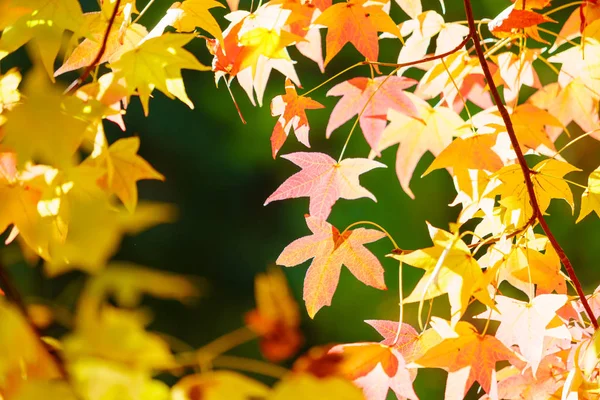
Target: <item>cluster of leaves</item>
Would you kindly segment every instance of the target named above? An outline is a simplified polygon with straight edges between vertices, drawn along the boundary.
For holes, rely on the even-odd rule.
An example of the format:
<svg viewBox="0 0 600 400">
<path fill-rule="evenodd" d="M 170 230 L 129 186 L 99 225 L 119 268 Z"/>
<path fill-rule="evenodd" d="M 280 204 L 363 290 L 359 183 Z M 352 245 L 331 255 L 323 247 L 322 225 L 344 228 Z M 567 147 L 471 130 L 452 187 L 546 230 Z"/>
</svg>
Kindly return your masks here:
<svg viewBox="0 0 600 400">
<path fill-rule="evenodd" d="M 581 171 L 562 157 L 563 148 L 588 137 L 598 139 L 600 87 L 600 3 L 593 0 L 555 6 L 548 0 L 517 0 L 494 19 L 475 21 L 470 0 L 463 0 L 467 21 L 451 23 L 435 10 L 423 11 L 420 0 L 350 0 L 334 4 L 329 0 L 271 0 L 250 11 L 237 10 L 237 1 L 229 0 L 228 27 L 222 31 L 209 9 L 225 6 L 213 0 L 187 0 L 174 4 L 151 30 L 137 22 L 142 14 L 133 0 L 104 0 L 99 11 L 84 14 L 77 0 L 0 0 L 0 60 L 26 44 L 35 65 L 25 78 L 14 68 L 0 75 L 0 231 L 9 229 L 6 244 L 16 240 L 29 260 L 41 260 L 49 277 L 77 268 L 92 274 L 79 299 L 70 333 L 60 340 L 39 337 L 35 314 L 24 306 L 1 273 L 7 300 L 0 298 L 0 396 L 5 399 L 226 399 L 245 398 L 278 399 L 331 398 L 383 400 L 391 389 L 399 399 L 417 399 L 413 386 L 419 368 L 442 368 L 448 372 L 446 398 L 463 398 L 476 381 L 490 399 L 596 399 L 600 393 L 598 316 L 600 305 L 596 294 L 586 297 L 571 264 L 543 218 L 553 198 L 575 207 L 567 174 Z M 304 298 L 310 318 L 332 302 L 343 264 L 362 282 L 378 289 L 386 289 L 382 264 L 364 245 L 388 237 L 394 246 L 389 256 L 404 264 L 424 270 L 424 275 L 407 298 L 400 293 L 399 321 L 367 320 L 384 338 L 381 343 L 365 342 L 313 349 L 295 363 L 292 372 L 272 364 L 221 355 L 238 344 L 259 336 L 262 354 L 273 363 L 292 357 L 302 344 L 298 309 L 279 270 L 256 277 L 257 308 L 246 315 L 246 326 L 195 351 L 176 355 L 162 336 L 147 331 L 148 316 L 139 305 L 142 294 L 184 300 L 195 295 L 196 290 L 186 279 L 130 265 L 108 263 L 122 237 L 175 218 L 169 205 L 138 202 L 137 180 L 165 178 L 138 155 L 139 138 L 122 138 L 109 145 L 103 127 L 111 122 L 126 130 L 122 117 L 133 95 L 138 97 L 147 116 L 154 89 L 194 107 L 186 93 L 180 70 L 213 71 L 216 82 L 239 83 L 253 104 L 261 104 L 273 68 L 285 76 L 285 93 L 271 100 L 271 113 L 278 118 L 270 139 L 275 159 L 293 130 L 299 142 L 309 147 L 310 125 L 305 111 L 324 107 L 306 95 L 360 66 L 369 66 L 371 77 L 355 77 L 331 87 L 326 95 L 340 97 L 326 127 L 326 137 L 355 117 L 355 122 L 338 159 L 319 152 L 297 152 L 281 156 L 301 168 L 270 195 L 266 202 L 309 196 L 306 222 L 312 234 L 295 240 L 284 249 L 276 263 L 290 268 L 312 259 L 304 283 Z M 436 158 L 425 173 L 446 168 L 453 178 L 461 213 L 447 230 L 429 226 L 433 247 L 403 251 L 383 227 L 372 222 L 357 222 L 340 231 L 327 221 L 338 199 L 376 198 L 360 184 L 358 176 L 385 165 L 373 159 L 397 144 L 396 171 L 401 188 L 413 199 L 410 183 L 419 160 L 429 150 Z M 301 96 L 296 89 L 301 83 L 287 49 L 292 46 L 323 70 L 348 42 L 365 58 Z M 600 211 L 600 167 L 588 177 L 577 221 Z M 359 126 L 369 147 L 364 158 L 344 158 L 346 146 Z M 213 367 L 243 368 L 282 379 L 272 388 L 232 371 L 212 371 Z M 184 46 L 192 40 L 205 40 L 213 58 L 211 66 L 202 65 Z M 394 39 L 400 48 L 397 62 L 379 62 L 379 39 Z M 419 330 L 403 322 L 403 304 L 419 303 Z M 556 33 L 539 25 L 554 23 L 552 13 L 571 8 L 573 12 Z M 157 373 L 185 374 L 190 367 L 199 369 L 170 387 L 154 377 Z M 431 315 L 432 300 L 446 294 L 451 308 L 445 315 Z M 54 81 L 56 76 L 82 68 L 82 73 L 66 90 Z M 558 151 L 554 142 L 576 125 L 584 132 Z M 535 69 L 542 63 L 556 73 L 557 79 L 542 86 Z M 390 17 L 390 8 L 399 6 L 406 17 L 398 22 Z M 56 69 L 56 59 L 62 48 L 68 54 Z M 425 322 L 421 316 L 427 300 L 431 311 Z M 492 36 L 481 37 L 484 23 Z M 326 28 L 324 59 L 321 31 Z M 526 85 L 534 95 L 522 94 Z"/>
</svg>

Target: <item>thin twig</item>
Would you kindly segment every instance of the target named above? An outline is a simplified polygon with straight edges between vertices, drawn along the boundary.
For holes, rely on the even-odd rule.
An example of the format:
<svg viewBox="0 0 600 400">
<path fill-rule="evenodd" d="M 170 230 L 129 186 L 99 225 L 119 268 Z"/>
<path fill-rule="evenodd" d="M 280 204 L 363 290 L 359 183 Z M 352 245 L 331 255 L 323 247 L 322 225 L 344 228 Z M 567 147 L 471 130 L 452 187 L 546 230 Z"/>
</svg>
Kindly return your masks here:
<svg viewBox="0 0 600 400">
<path fill-rule="evenodd" d="M 81 85 L 90 74 L 95 67 L 101 60 L 106 50 L 108 40 L 117 15 L 120 7 L 121 0 L 116 0 L 112 14 L 108 22 L 107 28 L 104 34 L 103 40 L 100 48 L 96 56 L 92 62 L 86 68 L 80 77 L 71 84 L 65 91 L 66 94 L 71 94 L 75 92 Z"/>
<path fill-rule="evenodd" d="M 446 52 L 436 55 L 423 58 L 418 60 L 402 63 L 391 63 L 372 61 L 367 60 L 362 62 L 361 64 L 368 65 L 374 65 L 388 67 L 394 67 L 398 69 L 401 68 L 420 64 L 428 62 L 433 61 L 447 57 L 457 52 L 463 48 L 467 44 L 470 39 L 469 35 L 454 48 Z"/>
<path fill-rule="evenodd" d="M 576 289 L 578 295 L 587 314 L 592 324 L 596 330 L 600 327 L 586 298 L 579 280 L 569 259 L 551 231 L 543 215 L 538 202 L 531 177 L 531 172 L 522 151 L 508 112 L 502 101 L 498 90 L 494 82 L 481 45 L 479 37 L 475 34 L 476 30 L 471 2 L 470 0 L 464 0 L 464 5 L 470 32 L 469 36 L 473 39 L 474 46 L 491 93 L 493 98 L 505 124 L 512 146 L 517 156 L 518 163 L 521 167 L 533 212 L 533 216 L 535 216 L 554 249 L 557 253 Z"/>
</svg>

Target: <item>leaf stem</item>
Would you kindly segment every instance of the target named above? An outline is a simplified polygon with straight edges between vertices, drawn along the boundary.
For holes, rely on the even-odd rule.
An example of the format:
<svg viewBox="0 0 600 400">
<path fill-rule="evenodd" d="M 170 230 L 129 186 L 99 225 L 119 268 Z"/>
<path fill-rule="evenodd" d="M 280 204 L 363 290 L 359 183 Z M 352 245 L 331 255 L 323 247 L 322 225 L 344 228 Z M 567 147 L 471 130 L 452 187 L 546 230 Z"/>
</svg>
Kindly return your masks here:
<svg viewBox="0 0 600 400">
<path fill-rule="evenodd" d="M 475 34 L 476 30 L 476 26 L 474 21 L 471 0 L 463 0 L 466 14 L 469 22 L 470 34 L 485 77 L 492 95 L 504 122 L 513 148 L 517 156 L 517 159 L 522 171 L 534 215 L 548 238 L 552 246 L 556 251 L 568 274 L 577 289 L 577 293 L 595 329 L 599 328 L 598 323 L 584 293 L 580 282 L 568 257 L 554 236 L 541 211 L 539 205 L 535 192 L 530 171 L 522 151 L 508 112 L 502 101 L 498 90 L 493 80 L 492 74 L 486 61 L 483 49 L 481 45 L 479 37 Z"/>
<path fill-rule="evenodd" d="M 358 66 L 365 65 L 365 63 L 363 62 L 359 62 L 345 69 L 331 77 L 315 87 L 300 95 L 300 97 L 302 97 L 306 96 L 316 90 L 327 84 L 333 80 L 335 79 Z"/>
<path fill-rule="evenodd" d="M 268 363 L 263 361 L 234 356 L 219 356 L 213 360 L 213 365 L 217 367 L 228 368 L 254 373 L 279 379 L 291 372 L 287 369 L 278 365 Z"/>
<path fill-rule="evenodd" d="M 216 357 L 234 348 L 255 338 L 256 338 L 256 334 L 246 326 L 244 326 L 224 335 L 205 345 L 195 351 L 198 363 L 200 364 L 201 370 L 209 369 L 212 362 Z"/>
<path fill-rule="evenodd" d="M 585 1 L 577 1 L 562 5 L 552 9 L 542 15 L 547 16 L 567 8 L 574 6 L 579 6 L 587 3 L 587 0 L 583 0 Z"/>
<path fill-rule="evenodd" d="M 394 249 L 399 250 L 401 250 L 393 238 L 385 228 L 384 228 L 380 225 L 374 222 L 370 221 L 359 221 L 354 223 L 353 223 L 346 227 L 342 233 L 342 235 L 350 229 L 358 225 L 371 225 L 375 227 L 385 234 L 392 243 L 394 247 Z"/>
<path fill-rule="evenodd" d="M 147 10 L 151 7 L 155 0 L 150 0 L 138 15 L 134 21 L 133 20 L 132 24 L 138 23 L 136 22 L 144 15 Z"/>
</svg>

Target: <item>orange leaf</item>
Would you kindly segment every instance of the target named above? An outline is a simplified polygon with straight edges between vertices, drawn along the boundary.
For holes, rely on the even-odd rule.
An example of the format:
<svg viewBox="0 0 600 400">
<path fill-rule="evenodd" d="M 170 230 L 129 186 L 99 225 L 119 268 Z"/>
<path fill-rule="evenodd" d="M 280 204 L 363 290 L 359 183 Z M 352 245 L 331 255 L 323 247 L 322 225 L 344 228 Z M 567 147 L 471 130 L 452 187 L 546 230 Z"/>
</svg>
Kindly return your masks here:
<svg viewBox="0 0 600 400">
<path fill-rule="evenodd" d="M 381 232 L 376 230 L 361 228 L 347 231 L 342 234 L 333 226 L 324 220 L 307 215 L 306 222 L 313 234 L 297 239 L 285 248 L 277 260 L 277 264 L 289 267 L 295 266 L 312 258 L 313 260 L 306 274 L 304 285 L 304 298 L 308 312 L 311 319 L 324 306 L 330 305 L 339 280 L 342 265 L 346 265 L 356 278 L 368 285 L 385 291 L 386 287 L 383 276 L 383 268 L 378 260 L 364 245 L 378 240 L 386 236 Z"/>
<path fill-rule="evenodd" d="M 275 126 L 271 137 L 272 151 L 273 158 L 275 158 L 278 152 L 285 142 L 291 129 L 293 129 L 298 140 L 306 146 L 310 148 L 308 137 L 310 127 L 306 115 L 305 110 L 310 109 L 318 109 L 323 108 L 323 105 L 307 97 L 298 96 L 293 83 L 288 79 L 286 79 L 285 88 L 286 94 L 275 97 L 271 103 L 271 114 L 274 116 L 280 116 Z"/>
<path fill-rule="evenodd" d="M 374 61 L 378 59 L 379 46 L 377 32 L 386 32 L 399 37 L 400 31 L 389 15 L 384 12 L 381 6 L 373 5 L 365 6 L 366 0 L 350 0 L 344 3 L 335 4 L 328 8 L 315 20 L 315 24 L 324 25 L 329 28 L 326 38 L 326 53 L 325 66 L 339 52 L 346 43 L 352 43 L 361 54 L 369 60 Z"/>
</svg>

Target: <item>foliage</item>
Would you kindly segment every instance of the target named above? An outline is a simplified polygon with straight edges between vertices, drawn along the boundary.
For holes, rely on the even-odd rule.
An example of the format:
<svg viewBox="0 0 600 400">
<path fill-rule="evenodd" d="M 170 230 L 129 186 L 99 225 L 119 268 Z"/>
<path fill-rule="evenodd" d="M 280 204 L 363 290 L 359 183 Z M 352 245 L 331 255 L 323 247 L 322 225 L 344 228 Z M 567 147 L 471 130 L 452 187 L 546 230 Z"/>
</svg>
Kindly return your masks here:
<svg viewBox="0 0 600 400">
<path fill-rule="evenodd" d="M 592 0 L 561 4 L 547 0 L 516 0 L 495 18 L 475 20 L 470 0 L 463 0 L 466 21 L 444 21 L 445 0 L 438 10 L 424 10 L 420 0 L 271 0 L 240 11 L 236 0 L 227 0 L 227 21 L 217 21 L 211 12 L 226 6 L 213 0 L 187 0 L 173 4 L 154 27 L 137 23 L 154 0 L 138 11 L 134 0 L 103 0 L 98 11 L 84 13 L 76 0 L 0 0 L 0 61 L 26 46 L 34 66 L 24 76 L 13 68 L 0 75 L 0 230 L 7 231 L 6 244 L 17 242 L 27 260 L 41 263 L 49 278 L 75 269 L 89 273 L 66 334 L 59 339 L 41 334 L 54 315 L 49 308 L 24 302 L 4 267 L 0 264 L 0 399 L 172 400 L 227 399 L 385 399 L 392 391 L 398 399 L 417 399 L 413 384 L 420 369 L 439 368 L 447 371 L 446 399 L 464 398 L 476 383 L 485 399 L 598 399 L 600 392 L 598 316 L 600 310 L 597 293 L 586 295 L 572 265 L 545 219 L 553 199 L 564 200 L 575 212 L 574 185 L 584 189 L 576 222 L 600 212 L 600 167 L 590 173 L 585 186 L 567 178 L 583 171 L 565 159 L 563 151 L 574 144 L 599 138 L 600 64 L 600 2 Z M 291 268 L 312 259 L 304 283 L 304 299 L 309 317 L 333 302 L 343 264 L 362 283 L 384 291 L 387 287 L 380 258 L 364 245 L 386 238 L 392 244 L 388 255 L 399 264 L 399 320 L 368 320 L 384 340 L 313 348 L 296 360 L 291 370 L 274 364 L 294 357 L 303 344 L 299 310 L 280 269 L 272 269 L 256 277 L 256 308 L 245 315 L 246 325 L 198 349 L 180 352 L 162 335 L 147 329 L 151 318 L 141 302 L 144 295 L 185 302 L 198 295 L 198 288 L 187 278 L 111 260 L 123 236 L 174 220 L 176 212 L 171 205 L 138 201 L 137 181 L 167 179 L 138 154 L 140 138 L 121 138 L 109 144 L 104 128 L 113 123 L 125 131 L 123 116 L 137 96 L 147 117 L 154 89 L 191 107 L 181 70 L 212 71 L 217 84 L 223 81 L 229 91 L 236 79 L 252 103 L 261 105 L 274 68 L 285 76 L 285 92 L 271 100 L 271 114 L 277 118 L 270 139 L 273 158 L 285 150 L 291 130 L 302 145 L 310 147 L 310 111 L 325 108 L 314 96 L 316 91 L 330 85 L 327 95 L 339 98 L 326 127 L 326 138 L 354 119 L 338 158 L 317 151 L 295 152 L 280 156 L 301 168 L 266 198 L 265 203 L 308 196 L 306 222 L 311 234 L 290 242 L 275 263 Z M 447 230 L 428 224 L 432 247 L 403 250 L 381 224 L 359 220 L 340 231 L 327 220 L 338 201 L 377 197 L 360 183 L 360 176 L 387 165 L 374 160 L 397 145 L 396 172 L 401 189 L 414 199 L 410 186 L 417 165 L 426 151 L 436 156 L 424 175 L 443 168 L 452 176 L 461 212 Z M 302 94 L 290 47 L 325 71 L 347 43 L 359 51 L 361 60 Z M 235 357 L 224 353 L 254 338 L 267 361 Z M 409 295 L 403 296 L 403 264 L 425 271 Z M 345 158 L 348 144 L 359 127 L 366 142 L 362 158 Z M 382 39 L 391 39 L 400 50 L 397 62 L 378 62 Z M 418 303 L 418 329 L 404 322 L 404 304 Z M 193 41 L 205 41 L 208 53 L 203 64 L 186 46 Z M 233 370 L 262 374 L 278 380 L 272 387 Z M 66 89 L 55 77 L 83 70 Z M 434 299 L 447 294 L 449 309 L 433 310 Z M 371 74 L 332 83 L 362 67 Z M 538 73 L 544 67 L 555 75 L 543 85 Z M 561 146 L 556 145 L 572 132 L 582 132 Z"/>
</svg>

